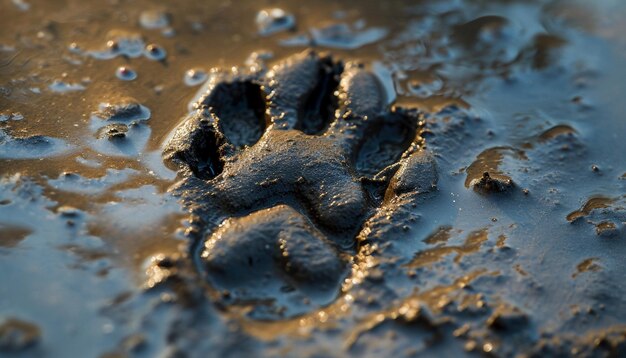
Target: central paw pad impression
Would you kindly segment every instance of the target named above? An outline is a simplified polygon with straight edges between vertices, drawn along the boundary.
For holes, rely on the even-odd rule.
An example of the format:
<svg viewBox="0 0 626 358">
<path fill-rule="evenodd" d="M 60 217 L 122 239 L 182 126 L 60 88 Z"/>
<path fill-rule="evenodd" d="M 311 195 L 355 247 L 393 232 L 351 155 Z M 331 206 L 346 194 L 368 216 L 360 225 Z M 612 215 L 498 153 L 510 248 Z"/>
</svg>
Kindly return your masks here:
<svg viewBox="0 0 626 358">
<path fill-rule="evenodd" d="M 350 276 L 360 241 L 367 238 L 368 224 L 379 212 L 398 206 L 403 195 L 417 192 L 424 175 L 419 172 L 425 167 L 434 168 L 422 149 L 419 133 L 420 115 L 417 111 L 390 107 L 381 80 L 361 64 L 339 62 L 310 50 L 286 59 L 267 70 L 256 68 L 214 72 L 190 106 L 191 112 L 176 129 L 164 150 L 165 163 L 177 169 L 182 179 L 172 190 L 180 197 L 191 213 L 192 256 L 199 271 L 226 306 L 246 308 L 250 317 L 261 319 L 279 319 L 305 313 L 332 303 L 340 294 L 343 281 Z"/>
</svg>

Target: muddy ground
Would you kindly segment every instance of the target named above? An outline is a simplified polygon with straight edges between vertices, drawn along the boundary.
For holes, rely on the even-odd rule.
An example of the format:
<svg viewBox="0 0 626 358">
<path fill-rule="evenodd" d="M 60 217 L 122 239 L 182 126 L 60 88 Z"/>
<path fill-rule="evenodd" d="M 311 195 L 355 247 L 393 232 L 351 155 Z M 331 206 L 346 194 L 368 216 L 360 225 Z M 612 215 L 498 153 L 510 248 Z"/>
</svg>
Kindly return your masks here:
<svg viewBox="0 0 626 358">
<path fill-rule="evenodd" d="M 0 356 L 20 357 L 391 356 L 626 356 L 626 242 L 626 102 L 622 97 L 626 81 L 625 5 L 621 0 L 583 1 L 290 1 L 0 0 Z"/>
</svg>

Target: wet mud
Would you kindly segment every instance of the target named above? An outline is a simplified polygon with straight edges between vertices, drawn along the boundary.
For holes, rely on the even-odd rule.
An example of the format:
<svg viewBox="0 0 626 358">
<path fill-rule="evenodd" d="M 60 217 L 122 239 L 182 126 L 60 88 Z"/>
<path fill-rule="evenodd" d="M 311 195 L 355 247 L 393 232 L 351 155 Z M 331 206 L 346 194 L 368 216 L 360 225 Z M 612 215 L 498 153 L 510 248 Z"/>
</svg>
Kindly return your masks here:
<svg viewBox="0 0 626 358">
<path fill-rule="evenodd" d="M 625 80 L 624 4 L 614 0 L 594 3 L 574 0 L 507 1 L 274 2 L 180 1 L 176 5 L 139 1 L 5 1 L 0 3 L 0 159 L 0 356 L 16 357 L 395 356 L 609 357 L 626 355 L 626 287 L 623 283 L 626 230 L 626 151 L 623 91 Z"/>
<path fill-rule="evenodd" d="M 270 301 L 270 313 L 257 314 L 256 306 L 249 315 L 260 318 L 286 318 L 329 304 L 328 298 L 318 303 L 306 291 L 316 294 L 330 290 L 325 296 L 335 298 L 346 275 L 349 260 L 344 262 L 340 256 L 353 257 L 359 249 L 358 240 L 365 241 L 375 234 L 366 219 L 376 215 L 376 210 L 396 210 L 414 204 L 413 199 L 436 188 L 437 176 L 434 160 L 420 145 L 419 127 L 420 115 L 417 111 L 397 107 L 388 108 L 382 86 L 376 75 L 357 63 L 342 63 L 314 52 L 306 51 L 283 60 L 268 70 L 249 74 L 241 69 L 232 69 L 237 75 L 218 75 L 190 107 L 195 109 L 181 124 L 165 147 L 165 157 L 185 178 L 172 189 L 191 211 L 193 224 L 188 230 L 194 255 L 195 246 L 203 245 L 197 265 L 206 267 L 207 279 L 228 292 L 227 296 L 235 302 Z M 287 276 L 280 284 L 271 282 L 275 276 Z"/>
</svg>

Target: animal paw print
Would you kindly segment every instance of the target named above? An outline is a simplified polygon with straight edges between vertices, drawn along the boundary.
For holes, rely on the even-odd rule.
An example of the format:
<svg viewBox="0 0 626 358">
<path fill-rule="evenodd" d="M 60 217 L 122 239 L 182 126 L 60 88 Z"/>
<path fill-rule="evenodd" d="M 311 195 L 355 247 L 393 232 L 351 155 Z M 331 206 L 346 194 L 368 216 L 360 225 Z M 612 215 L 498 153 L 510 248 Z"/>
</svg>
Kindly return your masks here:
<svg viewBox="0 0 626 358">
<path fill-rule="evenodd" d="M 279 319 L 302 314 L 329 304 L 340 294 L 344 280 L 350 276 L 359 247 L 375 232 L 394 223 L 381 224 L 391 211 L 408 205 L 410 196 L 432 189 L 436 181 L 432 159 L 421 148 L 419 132 L 420 115 L 417 111 L 389 107 L 380 80 L 362 65 L 350 62 L 344 63 L 307 51 L 286 59 L 268 70 L 215 72 L 192 104 L 193 110 L 178 127 L 164 149 L 166 162 L 175 167 L 184 178 L 173 188 L 191 212 L 192 255 L 199 271 L 227 307 L 243 309 L 249 317 L 260 319 Z"/>
</svg>

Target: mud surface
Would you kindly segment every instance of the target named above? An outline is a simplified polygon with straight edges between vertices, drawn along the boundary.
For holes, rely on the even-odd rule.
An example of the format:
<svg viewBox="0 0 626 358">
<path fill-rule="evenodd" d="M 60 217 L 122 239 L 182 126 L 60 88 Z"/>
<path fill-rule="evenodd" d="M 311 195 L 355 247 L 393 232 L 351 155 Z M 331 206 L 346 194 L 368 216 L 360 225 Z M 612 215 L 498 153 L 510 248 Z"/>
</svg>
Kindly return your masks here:
<svg viewBox="0 0 626 358">
<path fill-rule="evenodd" d="M 0 0 L 0 239 L 0 356 L 90 357 L 317 356 L 621 356 L 626 354 L 625 247 L 626 233 L 626 105 L 622 98 L 626 78 L 625 5 L 618 1 L 506 1 L 270 2 L 178 1 L 175 6 L 144 1 L 34 1 Z"/>
</svg>

